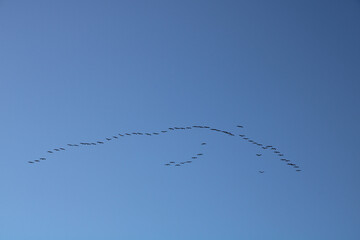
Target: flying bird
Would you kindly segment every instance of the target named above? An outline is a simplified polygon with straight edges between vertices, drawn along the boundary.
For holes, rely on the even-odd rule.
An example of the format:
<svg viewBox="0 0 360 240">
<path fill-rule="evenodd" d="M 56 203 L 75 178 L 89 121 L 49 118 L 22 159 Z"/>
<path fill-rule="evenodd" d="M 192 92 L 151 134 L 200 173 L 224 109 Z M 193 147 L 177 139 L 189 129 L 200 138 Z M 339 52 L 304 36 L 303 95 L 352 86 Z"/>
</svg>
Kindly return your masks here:
<svg viewBox="0 0 360 240">
<path fill-rule="evenodd" d="M 259 171 L 259 173 L 264 173 L 264 171 Z"/>
<path fill-rule="evenodd" d="M 256 156 L 262 156 L 262 154 L 256 154 Z"/>
</svg>

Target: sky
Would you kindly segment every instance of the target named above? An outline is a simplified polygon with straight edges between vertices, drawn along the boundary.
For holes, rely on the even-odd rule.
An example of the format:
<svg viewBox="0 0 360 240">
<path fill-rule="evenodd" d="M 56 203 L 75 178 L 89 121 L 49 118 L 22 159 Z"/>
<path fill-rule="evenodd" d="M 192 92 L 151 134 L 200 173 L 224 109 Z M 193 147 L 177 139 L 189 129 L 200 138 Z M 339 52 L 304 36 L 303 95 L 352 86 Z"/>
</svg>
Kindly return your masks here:
<svg viewBox="0 0 360 240">
<path fill-rule="evenodd" d="M 69 0 L 59 1 L 37 0 L 1 0 L 0 5 L 0 132 L 0 240 L 77 240 L 81 239 L 174 240 L 186 239 L 193 240 L 243 239 L 279 240 L 360 239 L 359 143 L 360 101 L 360 2 L 355 0 L 253 1 L 205 0 L 161 1 Z M 127 136 L 108 141 L 104 138 L 129 132 L 157 132 L 183 126 L 204 125 L 235 133 L 231 136 L 204 129 L 177 130 L 155 136 Z M 243 140 L 238 134 L 244 134 L 260 143 L 276 146 L 289 159 L 301 166 L 302 172 L 296 172 L 273 154 Z M 176 167 L 163 165 L 170 161 L 188 161 L 199 152 L 204 154 L 191 163 Z M 95 146 L 67 147 L 67 143 L 107 141 Z M 46 151 L 60 147 L 67 149 L 51 154 Z M 48 158 L 40 163 L 28 164 L 40 157 Z"/>
</svg>

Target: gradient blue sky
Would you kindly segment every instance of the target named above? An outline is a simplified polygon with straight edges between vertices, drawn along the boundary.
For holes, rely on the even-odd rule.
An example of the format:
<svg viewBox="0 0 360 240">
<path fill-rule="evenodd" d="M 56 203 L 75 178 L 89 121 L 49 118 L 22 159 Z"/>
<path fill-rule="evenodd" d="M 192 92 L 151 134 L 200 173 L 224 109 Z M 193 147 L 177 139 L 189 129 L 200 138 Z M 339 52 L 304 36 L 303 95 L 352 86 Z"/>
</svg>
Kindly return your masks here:
<svg viewBox="0 0 360 240">
<path fill-rule="evenodd" d="M 360 2 L 355 0 L 253 1 L 94 1 L 66 0 L 62 1 L 36 0 L 32 1 L 2 0 L 0 6 L 0 104 L 1 111 L 0 166 L 0 240 L 93 240 L 97 239 L 158 240 L 195 240 L 242 239 L 279 240 L 360 239 L 359 148 Z M 197 125 L 205 124 L 238 133 L 242 132 L 263 143 L 279 147 L 288 157 L 303 167 L 303 173 L 296 173 L 270 154 L 264 153 L 264 158 L 256 158 L 259 149 L 241 139 L 199 130 L 149 137 L 132 136 L 100 146 L 64 151 L 50 157 L 40 164 L 32 165 L 26 162 L 45 155 L 46 150 L 76 142 L 99 140 L 117 133 L 139 131 L 156 131 L 175 126 Z M 184 161 L 199 151 L 204 153 L 203 159 L 181 168 L 167 168 L 162 164 L 168 161 Z M 235 128 L 238 123 L 246 127 L 240 131 Z"/>
</svg>

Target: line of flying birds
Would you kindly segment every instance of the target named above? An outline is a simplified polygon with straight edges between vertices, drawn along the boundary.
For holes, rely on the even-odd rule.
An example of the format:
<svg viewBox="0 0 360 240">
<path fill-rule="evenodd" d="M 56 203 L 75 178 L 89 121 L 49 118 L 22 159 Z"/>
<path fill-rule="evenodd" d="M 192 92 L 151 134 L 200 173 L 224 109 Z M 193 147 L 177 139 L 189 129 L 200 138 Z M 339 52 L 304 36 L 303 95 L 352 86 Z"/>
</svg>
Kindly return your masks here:
<svg viewBox="0 0 360 240">
<path fill-rule="evenodd" d="M 82 142 L 74 144 L 72 143 L 68 143 L 67 146 L 71 148 L 73 147 L 86 146 L 99 145 L 104 144 L 109 141 L 119 139 L 119 137 L 131 136 L 135 135 L 140 136 L 142 135 L 147 136 L 154 136 L 167 133 L 173 131 L 180 130 L 201 129 L 205 129 L 225 134 L 231 136 L 237 136 L 230 132 L 216 128 L 212 128 L 208 126 L 204 126 L 194 125 L 196 126 L 180 127 L 171 127 L 167 129 L 162 131 L 149 133 L 150 132 L 137 132 L 118 134 L 114 135 L 110 137 L 106 137 L 104 140 L 100 140 L 93 142 Z M 261 143 L 256 142 L 255 140 L 251 139 L 244 134 L 237 135 L 243 139 L 243 140 L 255 145 L 259 147 L 264 150 L 270 150 L 279 157 L 281 161 L 285 162 L 288 166 L 293 167 L 297 172 L 301 171 L 300 167 L 296 164 L 292 162 L 288 159 L 283 156 L 285 155 L 275 147 L 271 145 L 265 145 Z M 174 166 L 178 167 L 185 164 L 189 164 L 203 155 L 203 153 L 199 153 L 191 157 L 191 160 L 181 162 L 177 162 L 171 161 L 163 165 L 167 166 Z M 64 151 L 67 150 L 63 147 L 61 147 L 46 151 L 48 154 L 52 154 L 56 152 Z M 33 161 L 28 161 L 28 163 L 33 164 L 41 161 L 45 161 L 46 159 L 45 157 L 41 157 Z M 261 157 L 262 155 L 261 153 L 257 153 L 256 156 Z M 237 127 L 242 129 L 244 127 L 239 124 Z M 202 145 L 206 145 L 206 141 L 200 144 Z M 264 171 L 259 171 L 259 173 L 264 173 Z"/>
</svg>

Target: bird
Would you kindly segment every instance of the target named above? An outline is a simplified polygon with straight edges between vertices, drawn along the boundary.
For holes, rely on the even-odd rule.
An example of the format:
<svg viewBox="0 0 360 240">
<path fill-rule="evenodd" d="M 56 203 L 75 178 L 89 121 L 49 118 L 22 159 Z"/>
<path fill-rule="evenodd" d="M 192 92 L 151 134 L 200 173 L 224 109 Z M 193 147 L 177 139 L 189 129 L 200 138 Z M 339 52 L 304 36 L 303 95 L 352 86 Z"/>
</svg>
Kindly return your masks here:
<svg viewBox="0 0 360 240">
<path fill-rule="evenodd" d="M 243 138 L 244 140 L 248 140 L 250 138 Z"/>
<path fill-rule="evenodd" d="M 155 135 L 159 135 L 159 133 L 152 133 Z"/>
<path fill-rule="evenodd" d="M 283 159 L 279 159 L 282 161 L 286 161 L 286 159 L 282 158 Z"/>
<path fill-rule="evenodd" d="M 77 147 L 80 146 L 76 144 L 72 145 Z"/>
<path fill-rule="evenodd" d="M 259 171 L 259 173 L 264 173 L 264 171 Z"/>
<path fill-rule="evenodd" d="M 110 138 L 106 138 L 106 140 L 108 140 L 109 141 L 113 139 Z"/>
<path fill-rule="evenodd" d="M 171 166 L 170 165 L 169 163 L 167 163 L 163 165 L 167 166 Z"/>
<path fill-rule="evenodd" d="M 166 133 L 168 131 L 161 131 L 162 133 Z"/>
<path fill-rule="evenodd" d="M 60 148 L 60 150 L 66 150 L 64 148 Z"/>
<path fill-rule="evenodd" d="M 40 162 L 40 160 L 33 160 L 36 162 Z"/>
<path fill-rule="evenodd" d="M 61 151 L 58 149 L 53 149 L 56 151 Z"/>
<path fill-rule="evenodd" d="M 262 154 L 255 154 L 258 156 L 262 156 Z"/>
<path fill-rule="evenodd" d="M 169 128 L 170 130 L 174 130 L 174 128 Z"/>
<path fill-rule="evenodd" d="M 35 162 L 31 161 L 28 161 L 28 163 L 32 163 L 31 164 Z"/>
<path fill-rule="evenodd" d="M 149 133 L 144 133 L 147 135 L 151 136 L 151 134 Z"/>
<path fill-rule="evenodd" d="M 130 136 L 132 135 L 128 133 L 127 133 L 124 134 Z"/>
<path fill-rule="evenodd" d="M 238 135 L 241 137 L 245 137 L 245 135 L 241 134 L 242 135 Z"/>
<path fill-rule="evenodd" d="M 117 136 L 113 136 L 113 138 L 118 139 L 118 137 Z"/>
<path fill-rule="evenodd" d="M 46 151 L 49 153 L 54 153 L 51 151 Z"/>
<path fill-rule="evenodd" d="M 197 159 L 197 157 L 192 157 L 192 159 Z"/>
<path fill-rule="evenodd" d="M 299 166 L 294 166 L 294 168 L 299 168 Z"/>
<path fill-rule="evenodd" d="M 196 155 L 201 156 L 204 154 L 200 153 Z"/>
<path fill-rule="evenodd" d="M 206 143 L 204 142 L 202 143 L 200 144 L 202 145 L 206 145 Z"/>
<path fill-rule="evenodd" d="M 175 166 L 182 166 L 180 164 L 176 164 Z"/>
<path fill-rule="evenodd" d="M 46 160 L 46 158 L 42 158 L 44 157 L 40 158 L 40 160 Z"/>
<path fill-rule="evenodd" d="M 278 154 L 278 156 L 284 156 L 284 154 Z"/>
<path fill-rule="evenodd" d="M 104 144 L 104 142 L 99 141 L 96 143 L 103 144 Z"/>
<path fill-rule="evenodd" d="M 295 171 L 299 172 L 302 170 L 298 169 Z"/>
<path fill-rule="evenodd" d="M 66 144 L 69 146 L 74 146 L 71 144 Z"/>
<path fill-rule="evenodd" d="M 277 154 L 281 152 L 277 151 L 274 151 L 274 153 L 278 153 Z"/>
<path fill-rule="evenodd" d="M 193 161 L 186 161 L 186 163 L 191 163 Z"/>
<path fill-rule="evenodd" d="M 125 135 L 119 134 L 117 135 L 122 136 L 123 136 Z"/>
<path fill-rule="evenodd" d="M 176 162 L 172 161 L 168 163 L 172 163 L 172 164 Z"/>
</svg>

